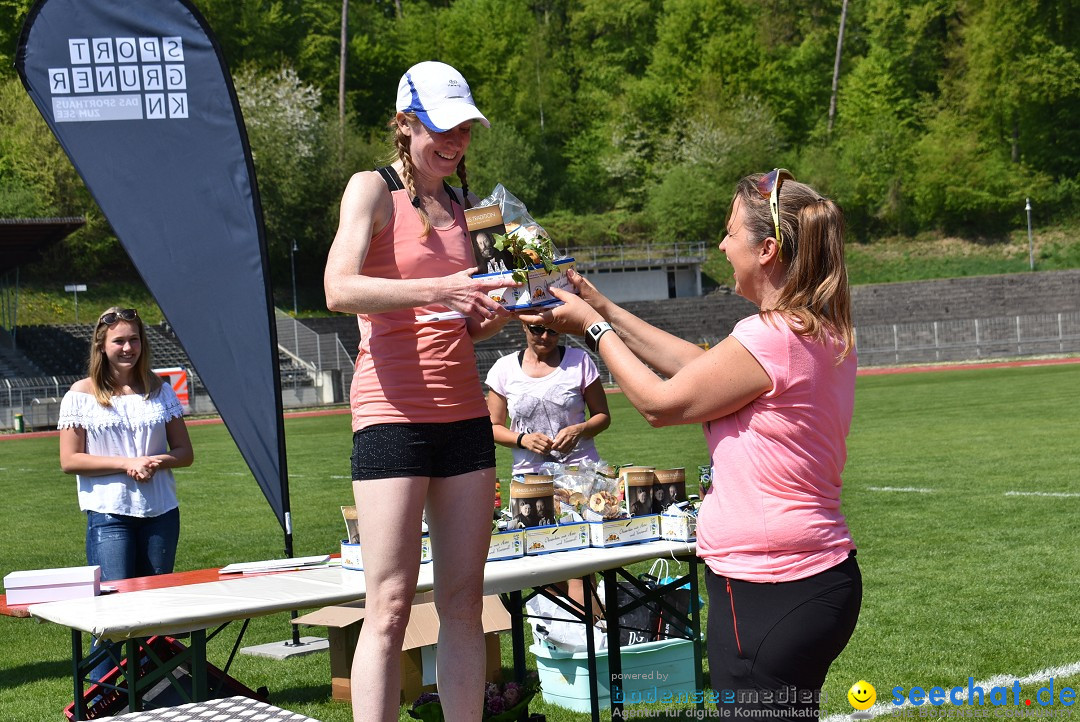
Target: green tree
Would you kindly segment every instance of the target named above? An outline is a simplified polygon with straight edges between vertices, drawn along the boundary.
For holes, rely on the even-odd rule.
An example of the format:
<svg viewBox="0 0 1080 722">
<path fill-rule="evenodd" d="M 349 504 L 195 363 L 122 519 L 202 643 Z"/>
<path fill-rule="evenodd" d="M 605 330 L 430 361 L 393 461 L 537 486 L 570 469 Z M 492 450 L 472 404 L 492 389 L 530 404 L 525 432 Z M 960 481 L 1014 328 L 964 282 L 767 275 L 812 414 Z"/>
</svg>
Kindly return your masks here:
<svg viewBox="0 0 1080 722">
<path fill-rule="evenodd" d="M 511 125 L 494 123 L 491 129 L 480 128 L 474 131 L 469 157 L 480 160 L 469 162 L 469 177 L 470 189 L 481 198 L 490 193 L 497 183 L 502 183 L 506 189 L 525 203 L 533 214 L 543 207 L 540 201 L 543 195 L 543 178 L 541 165 L 535 158 L 536 146 L 527 142 Z"/>
<path fill-rule="evenodd" d="M 0 69 L 0 78 L 12 77 L 16 74 L 14 68 L 15 54 L 19 38 L 26 15 L 33 3 L 33 0 L 0 0 Z"/>
<path fill-rule="evenodd" d="M 264 219 L 269 257 L 276 276 L 280 278 L 288 270 L 292 245 L 294 241 L 306 249 L 305 257 L 313 256 L 311 250 L 324 248 L 333 235 L 328 214 L 344 184 L 333 160 L 338 147 L 330 140 L 336 135 L 337 118 L 324 119 L 320 106 L 321 94 L 319 89 L 302 81 L 294 70 L 286 66 L 271 74 L 246 65 L 234 75 L 234 83 L 243 113 L 256 172 Z"/>
<path fill-rule="evenodd" d="M 918 222 L 913 207 L 915 146 L 936 112 L 950 36 L 947 30 L 953 10 L 950 0 L 931 0 L 916 4 L 897 4 L 887 0 L 868 2 L 863 15 L 855 15 L 857 35 L 861 35 L 867 48 L 865 55 L 854 58 L 840 85 L 837 126 L 827 148 L 807 147 L 802 155 L 807 167 L 805 177 L 842 202 L 854 237 L 865 241 L 883 232 L 898 233 L 915 231 Z"/>
<path fill-rule="evenodd" d="M 1080 170 L 1080 130 L 1073 120 L 1080 109 L 1080 60 L 1077 56 L 1076 32 L 1080 24 L 1080 8 L 1074 3 L 1057 0 L 1030 0 L 1026 2 L 1003 0 L 965 0 L 961 5 L 964 21 L 958 29 L 953 89 L 961 100 L 960 108 L 994 143 L 1007 149 L 1013 162 L 1029 161 L 1055 175 L 1063 174 L 1075 177 Z"/>
<path fill-rule="evenodd" d="M 277 67 L 296 56 L 301 40 L 308 32 L 304 8 L 311 4 L 298 0 L 246 0 L 239 2 L 232 0 L 199 0 L 198 7 L 213 31 L 231 68 L 238 68 L 251 62 L 266 68 Z"/>
<path fill-rule="evenodd" d="M 916 215 L 925 227 L 938 227 L 953 233 L 999 234 L 1019 221 L 1026 196 L 1036 194 L 1047 186 L 1048 180 L 1040 174 L 1029 171 L 1024 165 L 1011 162 L 1007 147 L 984 135 L 966 116 L 946 107 L 935 115 L 915 146 L 915 170 L 912 187 Z"/>
<path fill-rule="evenodd" d="M 709 114 L 703 112 L 679 126 L 679 133 L 668 140 L 660 155 L 665 159 L 655 187 L 651 187 L 646 204 L 646 216 L 652 224 L 657 238 L 666 241 L 699 241 L 718 242 L 724 234 L 726 216 L 735 180 L 751 172 L 772 167 L 780 141 L 778 125 L 769 108 L 759 99 L 740 96 Z"/>
<path fill-rule="evenodd" d="M 628 120 L 628 86 L 646 75 L 656 37 L 656 19 L 662 7 L 660 0 L 629 0 L 615 4 L 604 0 L 583 0 L 568 13 L 566 28 L 567 87 L 574 95 L 564 106 L 573 111 L 567 121 L 566 136 L 562 141 L 563 182 L 556 193 L 560 206 L 582 213 L 598 212 L 614 208 L 641 207 L 641 193 L 635 193 L 648 171 L 649 147 L 642 129 Z"/>
<path fill-rule="evenodd" d="M 130 263 L 102 214 L 86 189 L 81 179 L 18 79 L 13 77 L 0 82 L 0 216 L 15 217 L 86 216 L 87 225 L 47 251 L 46 263 L 40 265 L 41 271 L 76 268 L 90 275 L 113 269 L 130 269 Z"/>
</svg>

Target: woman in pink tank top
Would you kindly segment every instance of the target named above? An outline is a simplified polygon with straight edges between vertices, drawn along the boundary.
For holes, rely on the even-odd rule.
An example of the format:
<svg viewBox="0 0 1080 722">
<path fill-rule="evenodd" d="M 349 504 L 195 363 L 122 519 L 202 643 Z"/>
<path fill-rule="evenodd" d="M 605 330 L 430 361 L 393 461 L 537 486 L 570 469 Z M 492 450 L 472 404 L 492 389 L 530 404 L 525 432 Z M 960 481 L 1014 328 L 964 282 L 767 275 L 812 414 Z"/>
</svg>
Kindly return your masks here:
<svg viewBox="0 0 1080 722">
<path fill-rule="evenodd" d="M 400 678 L 399 657 L 417 582 L 425 507 L 433 554 L 435 600 L 441 624 L 437 666 L 450 674 L 439 674 L 439 690 L 447 720 L 481 719 L 486 655 L 481 622 L 483 573 L 489 542 L 495 475 L 494 440 L 475 360 L 473 341 L 497 333 L 510 314 L 486 293 L 506 283 L 472 276 L 477 270 L 462 208 L 476 201 L 467 191 L 465 157 L 474 124 L 490 125 L 474 104 L 468 83 L 454 68 L 439 62 L 424 62 L 410 68 L 400 79 L 393 129 L 398 160 L 389 167 L 352 176 L 341 201 L 339 226 L 327 260 L 324 281 L 328 309 L 357 314 L 361 337 L 350 395 L 354 436 L 352 475 L 366 583 L 366 617 L 355 652 L 351 681 L 354 720 L 398 719 Z M 463 188 L 453 189 L 442 180 L 456 172 Z"/>
<path fill-rule="evenodd" d="M 735 292 L 758 305 L 760 312 L 739 322 L 729 337 L 708 351 L 652 326 L 612 303 L 579 275 L 572 278 L 581 296 L 554 291 L 565 305 L 521 320 L 587 336 L 631 402 L 655 426 L 702 422 L 713 463 L 713 484 L 704 497 L 697 525 L 697 552 L 705 560 L 710 609 L 707 628 L 712 700 L 725 715 L 797 720 L 818 715 L 820 690 L 831 662 L 847 646 L 861 607 L 862 586 L 851 535 L 840 509 L 841 474 L 846 460 L 846 439 L 853 413 L 856 358 L 844 253 L 844 221 L 839 207 L 782 169 L 742 179 L 738 184 L 721 247 L 733 268 Z"/>
</svg>

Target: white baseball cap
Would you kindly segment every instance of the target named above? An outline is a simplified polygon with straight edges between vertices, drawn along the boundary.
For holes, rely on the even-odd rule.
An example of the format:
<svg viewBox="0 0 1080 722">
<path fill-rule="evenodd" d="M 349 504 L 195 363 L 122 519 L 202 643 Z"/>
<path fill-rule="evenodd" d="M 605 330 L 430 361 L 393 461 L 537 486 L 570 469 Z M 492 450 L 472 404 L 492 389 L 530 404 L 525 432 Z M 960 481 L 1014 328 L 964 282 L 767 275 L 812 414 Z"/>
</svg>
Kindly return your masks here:
<svg viewBox="0 0 1080 722">
<path fill-rule="evenodd" d="M 412 66 L 402 77 L 399 83 L 396 107 L 397 111 L 416 114 L 426 127 L 435 132 L 445 132 L 468 120 L 477 120 L 487 127 L 491 124 L 475 105 L 469 85 L 461 74 L 451 66 L 437 61 L 425 61 Z"/>
</svg>

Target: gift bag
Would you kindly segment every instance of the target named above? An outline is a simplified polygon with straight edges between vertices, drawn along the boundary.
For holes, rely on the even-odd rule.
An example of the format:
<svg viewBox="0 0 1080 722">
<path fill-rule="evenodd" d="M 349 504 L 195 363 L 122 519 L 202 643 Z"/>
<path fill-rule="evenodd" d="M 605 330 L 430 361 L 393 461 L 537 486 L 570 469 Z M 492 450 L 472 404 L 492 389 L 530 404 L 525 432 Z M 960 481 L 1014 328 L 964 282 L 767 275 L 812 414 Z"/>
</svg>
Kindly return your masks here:
<svg viewBox="0 0 1080 722">
<path fill-rule="evenodd" d="M 628 612 L 622 612 L 619 616 L 619 624 L 620 646 L 656 641 L 660 618 L 656 604 L 639 606 Z M 618 605 L 620 609 L 642 597 L 643 593 L 629 581 L 618 579 L 617 597 Z M 603 581 L 598 587 L 598 591 L 602 599 L 604 594 Z M 652 586 L 643 576 L 640 580 L 646 582 L 646 586 Z"/>
<path fill-rule="evenodd" d="M 687 620 L 681 620 L 665 608 L 661 607 L 658 617 L 657 639 L 675 638 L 680 639 L 692 639 L 692 631 Z M 669 560 L 665 559 L 656 559 L 648 574 L 642 575 L 642 580 L 647 580 L 650 585 L 657 587 L 674 582 L 678 577 L 678 564 L 675 575 L 671 573 Z M 691 596 L 690 584 L 686 583 L 680 587 L 668 591 L 664 598 L 666 602 L 677 610 L 682 617 L 688 617 L 690 612 Z M 698 610 L 703 602 L 699 599 Z"/>
</svg>

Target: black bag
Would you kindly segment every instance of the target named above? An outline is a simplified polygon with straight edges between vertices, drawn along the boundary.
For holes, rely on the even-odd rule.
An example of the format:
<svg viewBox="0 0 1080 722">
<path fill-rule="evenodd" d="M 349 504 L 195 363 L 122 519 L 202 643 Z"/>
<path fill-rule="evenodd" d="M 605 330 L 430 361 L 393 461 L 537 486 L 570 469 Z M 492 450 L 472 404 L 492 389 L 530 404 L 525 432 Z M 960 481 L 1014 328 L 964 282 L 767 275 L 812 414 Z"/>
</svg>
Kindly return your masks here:
<svg viewBox="0 0 1080 722">
<path fill-rule="evenodd" d="M 691 590 L 687 587 L 670 590 L 664 596 L 665 601 L 677 610 L 682 619 L 673 614 L 666 608 L 660 608 L 659 623 L 658 639 L 667 639 L 671 638 L 684 639 L 692 639 L 691 627 L 687 620 L 690 610 Z"/>
<path fill-rule="evenodd" d="M 691 591 L 688 583 L 677 588 L 668 590 L 663 596 L 664 602 L 674 608 L 678 614 L 673 613 L 666 607 L 660 606 L 657 639 L 692 639 L 693 635 L 689 621 L 691 598 Z M 649 572 L 641 577 L 650 587 L 657 588 L 675 581 L 678 576 L 669 571 L 669 562 L 665 559 L 657 559 Z"/>
<path fill-rule="evenodd" d="M 620 614 L 619 621 L 620 647 L 656 641 L 660 622 L 660 614 L 654 605 L 641 605 L 628 612 Z M 625 580 L 619 580 L 617 592 L 618 604 L 621 608 L 644 596 L 642 592 L 630 582 Z M 647 580 L 641 579 L 648 584 Z"/>
</svg>

